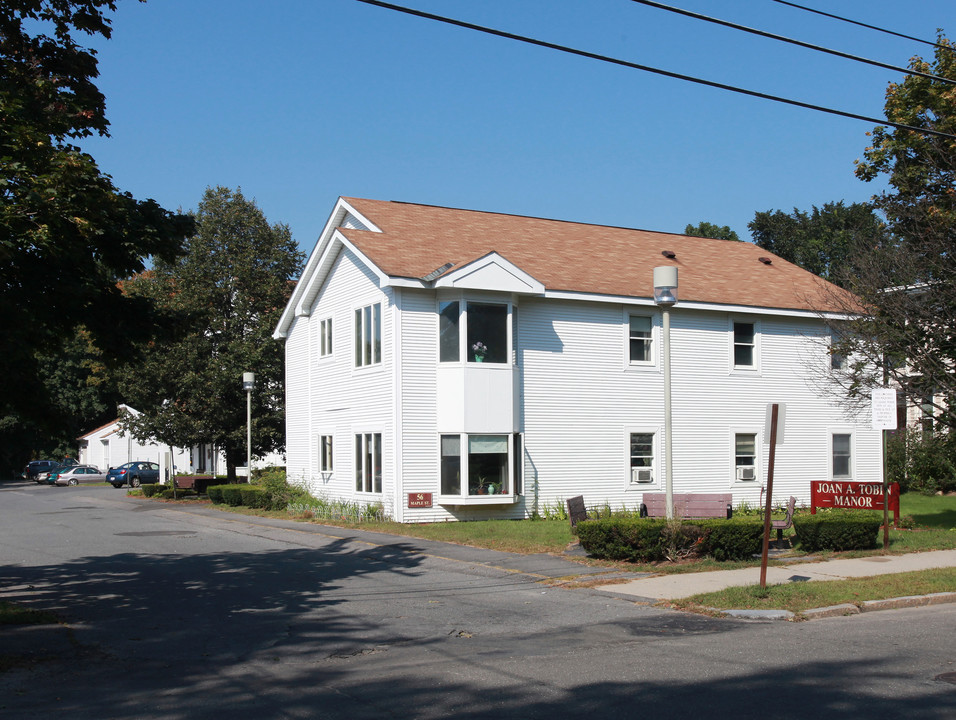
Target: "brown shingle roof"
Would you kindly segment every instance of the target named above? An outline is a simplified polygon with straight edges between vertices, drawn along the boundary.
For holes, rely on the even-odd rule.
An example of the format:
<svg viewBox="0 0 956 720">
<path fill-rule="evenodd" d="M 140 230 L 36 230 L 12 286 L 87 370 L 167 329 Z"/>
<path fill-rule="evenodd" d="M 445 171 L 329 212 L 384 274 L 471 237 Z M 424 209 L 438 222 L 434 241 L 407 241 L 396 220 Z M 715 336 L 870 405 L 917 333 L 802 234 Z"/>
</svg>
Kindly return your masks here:
<svg viewBox="0 0 956 720">
<path fill-rule="evenodd" d="M 847 307 L 833 301 L 842 291 L 812 274 L 747 242 L 724 241 L 665 233 L 405 203 L 345 198 L 350 205 L 381 229 L 381 233 L 342 228 L 343 234 L 386 274 L 393 277 L 422 278 L 449 261 L 457 268 L 495 251 L 542 283 L 548 291 L 564 291 L 616 296 L 649 297 L 653 295 L 652 271 L 655 266 L 676 265 L 679 269 L 679 300 L 783 309 L 841 311 Z M 672 251 L 677 256 L 669 260 L 661 251 Z M 761 257 L 772 259 L 772 265 L 759 261 Z"/>
</svg>

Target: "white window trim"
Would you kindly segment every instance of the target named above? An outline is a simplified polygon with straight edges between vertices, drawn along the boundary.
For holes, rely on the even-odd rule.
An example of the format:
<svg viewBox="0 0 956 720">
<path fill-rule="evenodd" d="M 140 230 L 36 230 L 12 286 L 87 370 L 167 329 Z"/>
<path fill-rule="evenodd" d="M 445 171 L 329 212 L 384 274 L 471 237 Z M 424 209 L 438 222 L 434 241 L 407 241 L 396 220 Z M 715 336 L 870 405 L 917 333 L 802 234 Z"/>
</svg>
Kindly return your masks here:
<svg viewBox="0 0 956 720">
<path fill-rule="evenodd" d="M 514 366 L 514 324 L 516 303 L 511 300 L 498 297 L 468 296 L 462 295 L 441 295 L 436 299 L 435 310 L 437 324 L 435 328 L 435 362 L 442 367 L 466 366 L 473 367 L 485 364 L 469 361 L 468 332 L 468 315 L 470 303 L 500 305 L 507 307 L 506 331 L 507 343 L 506 363 L 488 363 L 487 367 L 498 368 Z M 459 348 L 458 361 L 441 361 L 439 337 L 441 305 L 451 302 L 459 302 Z"/>
<path fill-rule="evenodd" d="M 662 452 L 663 427 L 637 426 L 629 426 L 624 428 L 623 439 L 623 465 L 621 474 L 625 491 L 636 492 L 640 493 L 661 491 L 664 487 L 664 460 Z M 653 435 L 652 446 L 653 457 L 652 474 L 652 482 L 648 483 L 631 482 L 631 471 L 630 438 L 631 434 L 649 434 Z"/>
<path fill-rule="evenodd" d="M 729 355 L 728 362 L 730 374 L 747 375 L 759 375 L 761 371 L 761 343 L 762 330 L 760 320 L 754 317 L 742 316 L 729 316 L 728 323 L 728 347 Z M 753 366 L 736 366 L 735 361 L 735 338 L 734 323 L 746 323 L 753 324 L 754 328 L 753 359 Z"/>
<path fill-rule="evenodd" d="M 762 485 L 764 476 L 763 469 L 763 446 L 762 429 L 754 426 L 731 426 L 729 430 L 728 444 L 730 484 L 735 487 L 745 488 L 750 487 L 756 487 Z M 737 434 L 750 434 L 755 435 L 754 480 L 738 480 L 736 467 L 736 438 Z"/>
<path fill-rule="evenodd" d="M 373 497 L 378 498 L 383 497 L 385 490 L 386 466 L 385 433 L 380 429 L 373 428 L 371 429 L 368 428 L 360 430 L 353 430 L 351 434 L 351 444 L 349 449 L 351 456 L 351 487 L 356 495 L 364 497 Z M 374 475 L 372 478 L 373 489 L 369 491 L 364 490 L 364 482 L 361 490 L 355 487 L 355 482 L 358 469 L 356 466 L 356 445 L 359 437 L 366 435 L 380 435 L 380 446 L 382 467 L 382 490 L 378 491 L 374 490 Z"/>
<path fill-rule="evenodd" d="M 517 497 L 515 490 L 515 434 L 511 432 L 491 432 L 469 433 L 441 432 L 436 435 L 438 443 L 436 453 L 437 468 L 438 504 L 447 505 L 474 505 L 507 504 L 514 503 Z M 508 460 L 507 464 L 509 492 L 484 495 L 468 495 L 468 488 L 469 469 L 468 464 L 468 442 L 469 436 L 484 435 L 504 436 L 507 442 L 508 454 Z M 441 459 L 441 435 L 460 435 L 461 443 L 460 467 L 461 479 L 461 493 L 456 495 L 446 494 L 441 494 L 441 479 L 440 475 Z"/>
<path fill-rule="evenodd" d="M 331 432 L 319 432 L 316 436 L 315 446 L 316 448 L 316 465 L 319 474 L 324 481 L 330 480 L 334 476 L 336 445 L 335 434 Z M 324 444 L 324 438 L 331 438 L 332 452 L 329 467 L 323 467 L 323 461 L 322 463 Z"/>
<path fill-rule="evenodd" d="M 323 353 L 326 335 L 335 333 L 335 323 L 333 323 L 333 316 L 329 315 L 318 319 L 317 358 L 321 361 L 325 361 L 333 357 L 335 344 L 335 338 L 333 334 L 329 348 Z M 331 328 L 332 333 L 327 333 L 327 328 Z"/>
<path fill-rule="evenodd" d="M 644 310 L 637 310 L 633 308 L 624 308 L 623 315 L 623 362 L 626 370 L 643 371 L 659 370 L 659 359 L 661 355 L 661 314 L 650 309 Z M 648 317 L 651 321 L 651 336 L 650 361 L 631 361 L 630 356 L 630 317 Z"/>
<path fill-rule="evenodd" d="M 385 336 L 385 303 L 380 299 L 353 306 L 351 310 L 351 332 L 349 352 L 351 356 L 351 365 L 353 372 L 364 372 L 383 368 L 385 364 L 385 357 L 386 349 L 384 340 Z M 379 309 L 379 338 L 380 354 L 378 360 L 365 364 L 357 364 L 355 354 L 355 347 L 356 337 L 359 330 L 356 318 L 356 311 L 377 305 Z"/>
<path fill-rule="evenodd" d="M 855 479 L 856 475 L 857 457 L 856 434 L 852 428 L 834 427 L 836 428 L 828 428 L 827 447 L 828 447 L 827 462 L 827 472 L 828 478 L 832 481 L 851 481 Z M 850 435 L 849 475 L 844 476 L 836 476 L 833 472 L 833 439 L 835 434 Z"/>
</svg>

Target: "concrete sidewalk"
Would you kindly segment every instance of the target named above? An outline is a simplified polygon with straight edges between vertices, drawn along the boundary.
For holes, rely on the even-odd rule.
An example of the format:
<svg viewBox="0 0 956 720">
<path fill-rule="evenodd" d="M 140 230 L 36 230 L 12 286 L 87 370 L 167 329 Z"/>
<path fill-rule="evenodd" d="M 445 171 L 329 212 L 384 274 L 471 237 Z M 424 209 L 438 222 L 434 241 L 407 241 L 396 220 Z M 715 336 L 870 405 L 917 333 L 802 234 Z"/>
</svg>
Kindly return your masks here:
<svg viewBox="0 0 956 720">
<path fill-rule="evenodd" d="M 836 580 L 956 566 L 956 549 L 898 555 L 874 556 L 852 559 L 839 559 L 817 562 L 804 562 L 782 565 L 768 566 L 766 580 L 768 585 L 796 582 Z M 760 580 L 760 567 L 732 570 L 662 575 L 632 580 L 625 583 L 602 585 L 601 590 L 618 594 L 654 600 L 676 599 L 737 586 L 758 585 Z"/>
</svg>

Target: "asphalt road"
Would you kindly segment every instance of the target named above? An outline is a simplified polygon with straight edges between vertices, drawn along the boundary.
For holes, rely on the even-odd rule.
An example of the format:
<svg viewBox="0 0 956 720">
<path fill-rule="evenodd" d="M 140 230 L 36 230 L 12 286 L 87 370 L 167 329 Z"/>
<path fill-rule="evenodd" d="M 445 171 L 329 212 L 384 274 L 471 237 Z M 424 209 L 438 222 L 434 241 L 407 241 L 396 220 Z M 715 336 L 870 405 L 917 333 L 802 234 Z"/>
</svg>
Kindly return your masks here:
<svg viewBox="0 0 956 720">
<path fill-rule="evenodd" d="M 595 590 L 558 587 L 548 581 L 587 570 L 560 558 L 520 556 L 279 521 L 260 521 L 212 511 L 188 512 L 105 487 L 56 488 L 5 482 L 0 487 L 0 598 L 61 612 L 67 627 L 0 628 L 0 659 L 14 659 L 15 668 L 0 672 L 1 718 L 218 718 L 563 718 L 583 715 L 670 718 L 896 718 L 952 720 L 956 715 L 956 684 L 936 678 L 956 671 L 956 605 L 940 605 L 794 623 L 709 618 L 652 607 Z"/>
</svg>

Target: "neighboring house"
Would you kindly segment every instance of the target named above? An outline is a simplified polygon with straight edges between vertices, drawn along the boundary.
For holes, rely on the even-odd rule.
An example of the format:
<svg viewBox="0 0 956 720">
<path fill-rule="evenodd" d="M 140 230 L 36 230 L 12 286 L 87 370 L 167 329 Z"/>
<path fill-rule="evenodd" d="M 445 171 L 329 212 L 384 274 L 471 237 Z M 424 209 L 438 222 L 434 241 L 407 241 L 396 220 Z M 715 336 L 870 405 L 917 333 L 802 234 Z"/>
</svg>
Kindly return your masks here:
<svg viewBox="0 0 956 720">
<path fill-rule="evenodd" d="M 90 464 L 102 469 L 118 466 L 133 460 L 147 460 L 159 463 L 164 469 L 169 447 L 153 442 L 143 444 L 122 430 L 121 417 L 79 437 L 79 464 Z M 200 445 L 189 449 L 173 448 L 173 462 L 176 473 L 203 474 L 226 474 L 226 464 L 224 454 L 209 445 Z M 253 469 L 271 466 L 285 466 L 285 457 L 278 453 L 270 453 L 263 457 L 253 456 Z M 139 416 L 138 411 L 126 405 L 120 405 L 118 410 Z M 244 465 L 237 468 L 237 475 L 246 476 L 248 471 Z"/>
<path fill-rule="evenodd" d="M 104 470 L 122 465 L 128 462 L 144 460 L 159 463 L 165 468 L 164 454 L 168 454 L 169 447 L 154 442 L 142 443 L 121 428 L 121 417 L 81 436 L 79 440 L 79 464 L 89 464 Z M 189 470 L 190 462 L 190 454 L 188 450 L 174 448 L 173 462 L 177 472 L 185 472 Z M 117 408 L 122 412 L 139 415 L 138 411 L 126 405 L 121 405 Z"/>
<path fill-rule="evenodd" d="M 675 492 L 732 492 L 736 504 L 758 505 L 767 474 L 768 451 L 765 424 L 768 402 L 786 403 L 784 442 L 776 451 L 774 498 L 808 501 L 810 479 L 881 480 L 880 434 L 813 390 L 813 376 L 828 372 L 827 331 L 819 313 L 838 311 L 826 299 L 839 289 L 749 243 L 392 202 L 339 198 L 274 334 L 286 340 L 287 477 L 319 496 L 362 504 L 381 503 L 394 519 L 405 522 L 528 516 L 583 493 L 587 505 L 636 508 L 644 492 L 664 491 L 664 393 L 660 311 L 653 301 L 652 268 L 666 264 L 679 267 L 678 304 L 671 309 L 673 398 L 673 479 Z"/>
</svg>

